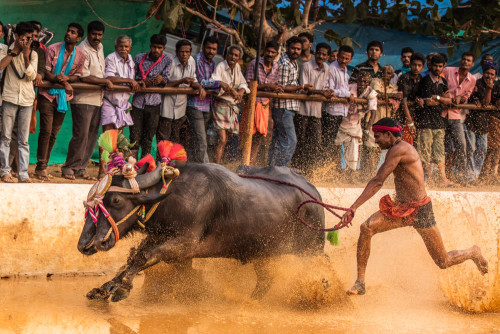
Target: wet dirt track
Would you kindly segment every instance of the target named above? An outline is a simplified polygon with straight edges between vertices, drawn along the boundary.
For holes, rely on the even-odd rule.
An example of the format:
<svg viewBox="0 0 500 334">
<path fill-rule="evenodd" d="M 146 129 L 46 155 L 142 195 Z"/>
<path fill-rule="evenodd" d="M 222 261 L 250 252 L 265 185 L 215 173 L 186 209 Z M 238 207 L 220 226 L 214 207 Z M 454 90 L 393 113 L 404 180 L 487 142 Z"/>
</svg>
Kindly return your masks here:
<svg viewBox="0 0 500 334">
<path fill-rule="evenodd" d="M 368 272 L 370 279 L 366 296 L 345 297 L 343 290 L 351 281 L 353 267 L 346 263 L 354 258 L 349 254 L 339 254 L 341 259 L 329 264 L 322 258 L 303 259 L 287 256 L 272 260 L 274 283 L 268 294 L 260 301 L 251 300 L 250 295 L 256 279 L 251 265 L 241 265 L 231 260 L 218 259 L 196 260 L 192 265 L 197 270 L 188 277 L 173 276 L 169 270 L 157 272 L 163 279 L 154 278 L 154 284 L 144 283 L 151 278 L 144 275 L 137 277 L 130 298 L 118 303 L 90 301 L 85 298 L 86 292 L 112 278 L 105 276 L 37 278 L 27 279 L 5 279 L 0 281 L 0 333 L 235 333 L 500 333 L 500 315 L 493 313 L 467 313 L 451 306 L 439 288 L 437 273 L 422 252 L 407 253 L 408 247 L 397 245 L 394 253 L 379 249 L 374 251 L 372 265 Z M 392 253 L 384 268 L 378 263 Z M 404 265 L 398 275 L 396 267 Z M 321 283 L 321 278 L 326 278 L 327 284 Z"/>
</svg>

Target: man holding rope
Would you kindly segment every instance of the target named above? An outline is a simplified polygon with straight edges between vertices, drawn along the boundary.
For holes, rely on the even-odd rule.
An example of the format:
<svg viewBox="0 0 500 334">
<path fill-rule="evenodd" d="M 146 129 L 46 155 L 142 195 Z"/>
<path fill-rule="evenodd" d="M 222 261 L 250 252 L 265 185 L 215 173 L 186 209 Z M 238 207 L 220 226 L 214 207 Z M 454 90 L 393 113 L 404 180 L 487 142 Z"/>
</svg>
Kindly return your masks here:
<svg viewBox="0 0 500 334">
<path fill-rule="evenodd" d="M 380 190 L 384 182 L 391 173 L 393 173 L 396 193 L 396 197 L 394 203 L 388 195 L 382 197 L 379 205 L 380 209 L 361 225 L 357 249 L 357 279 L 352 288 L 346 292 L 351 295 L 365 295 L 365 273 L 371 246 L 371 239 L 375 234 L 406 226 L 413 226 L 421 236 L 434 262 L 442 269 L 461 263 L 469 259 L 473 260 L 479 270 L 484 276 L 488 271 L 488 263 L 482 255 L 479 247 L 475 245 L 465 250 L 446 251 L 434 218 L 431 200 L 426 194 L 423 169 L 418 153 L 413 146 L 401 139 L 402 128 L 397 122 L 390 118 L 382 118 L 372 126 L 375 142 L 382 150 L 388 149 L 386 157 L 376 176 L 370 180 L 362 193 L 351 207 L 351 211 L 346 212 L 342 218 L 342 224 L 348 224 L 357 209 Z"/>
</svg>

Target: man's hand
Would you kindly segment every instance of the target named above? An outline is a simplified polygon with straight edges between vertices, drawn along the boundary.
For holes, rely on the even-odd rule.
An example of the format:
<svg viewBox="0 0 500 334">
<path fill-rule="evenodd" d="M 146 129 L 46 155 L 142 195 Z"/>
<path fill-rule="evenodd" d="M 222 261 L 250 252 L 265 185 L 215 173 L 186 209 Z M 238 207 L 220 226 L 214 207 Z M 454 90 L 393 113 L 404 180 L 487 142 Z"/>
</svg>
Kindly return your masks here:
<svg viewBox="0 0 500 334">
<path fill-rule="evenodd" d="M 466 100 L 464 96 L 458 95 L 458 97 L 457 95 L 453 101 L 454 104 L 457 105 L 462 104 Z"/>
<path fill-rule="evenodd" d="M 73 96 L 73 89 L 71 85 L 67 82 L 65 82 L 63 83 L 66 94 L 71 96 L 72 94 Z"/>
<path fill-rule="evenodd" d="M 322 92 L 323 96 L 324 96 L 329 99 L 334 96 L 334 94 L 333 90 L 329 89 L 327 89 Z"/>
<path fill-rule="evenodd" d="M 229 92 L 233 89 L 226 83 L 221 81 L 220 83 L 220 87 L 222 88 L 224 92 Z"/>
<path fill-rule="evenodd" d="M 141 81 L 137 81 L 137 82 L 141 88 L 146 88 L 147 86 L 145 81 L 143 80 L 139 80 Z"/>
<path fill-rule="evenodd" d="M 412 125 L 408 125 L 409 130 L 410 134 L 414 137 L 416 136 L 416 128 L 414 124 Z"/>
<path fill-rule="evenodd" d="M 136 81 L 132 79 L 131 79 L 129 83 L 132 91 L 134 93 L 140 89 L 141 87 L 141 85 Z M 141 82 L 143 83 L 142 80 Z"/>
<path fill-rule="evenodd" d="M 351 94 L 348 99 L 349 99 L 349 102 L 350 104 L 354 104 L 355 102 L 355 98 L 353 94 Z"/>
<path fill-rule="evenodd" d="M 351 226 L 352 224 L 352 218 L 353 220 L 355 210 L 353 208 L 351 212 L 351 210 L 349 210 L 343 215 L 341 220 L 341 224 L 346 226 L 347 227 Z"/>
<path fill-rule="evenodd" d="M 194 78 L 183 78 L 182 80 L 184 84 L 192 85 L 193 81 L 194 83 Z"/>
<path fill-rule="evenodd" d="M 56 75 L 57 80 L 62 84 L 62 83 L 67 82 L 69 81 L 69 77 L 62 73 Z"/>
<path fill-rule="evenodd" d="M 270 87 L 270 91 L 275 92 L 273 93 L 277 93 L 279 94 L 284 92 L 284 90 L 282 86 L 276 83 L 277 84 L 271 84 Z"/>
<path fill-rule="evenodd" d="M 42 77 L 41 74 L 37 73 L 36 78 L 34 82 L 35 87 L 36 86 L 40 86 L 41 85 L 43 80 L 42 81 Z"/>
<path fill-rule="evenodd" d="M 114 88 L 114 84 L 108 79 L 106 79 L 106 87 L 108 90 L 112 90 Z"/>
<path fill-rule="evenodd" d="M 244 91 L 242 90 L 238 91 L 235 91 L 236 95 L 234 98 L 236 103 L 240 103 L 242 100 L 244 95 Z"/>
<path fill-rule="evenodd" d="M 22 47 L 23 54 L 28 58 L 31 51 L 32 38 L 28 39 L 24 38 L 24 39 L 20 41 L 20 44 Z"/>
<path fill-rule="evenodd" d="M 152 80 L 153 85 L 157 86 L 158 85 L 166 83 L 163 81 L 165 81 L 163 77 L 161 75 L 157 74 Z"/>
<path fill-rule="evenodd" d="M 487 78 L 489 79 L 484 79 L 484 81 L 486 85 L 486 89 L 493 89 L 495 81 L 495 79 L 493 78 Z"/>
<path fill-rule="evenodd" d="M 199 92 L 199 97 L 201 100 L 205 99 L 205 98 L 207 94 L 205 90 L 204 89 L 200 87 Z"/>
<path fill-rule="evenodd" d="M 424 100 L 421 98 L 417 97 L 415 102 L 421 107 L 425 106 L 424 105 Z"/>
<path fill-rule="evenodd" d="M 303 90 L 305 90 L 307 92 L 311 91 L 314 88 L 312 84 L 304 84 L 303 86 Z"/>
</svg>

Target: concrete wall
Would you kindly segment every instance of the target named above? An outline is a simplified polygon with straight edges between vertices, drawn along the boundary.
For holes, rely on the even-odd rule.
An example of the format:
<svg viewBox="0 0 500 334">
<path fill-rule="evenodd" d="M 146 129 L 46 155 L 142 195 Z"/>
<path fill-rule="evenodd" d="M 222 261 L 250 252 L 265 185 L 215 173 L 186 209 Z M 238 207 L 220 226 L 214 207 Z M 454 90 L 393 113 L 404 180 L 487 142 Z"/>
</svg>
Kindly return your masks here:
<svg viewBox="0 0 500 334">
<path fill-rule="evenodd" d="M 125 262 L 128 250 L 141 239 L 141 234 L 120 242 L 113 250 L 87 257 L 79 253 L 76 247 L 83 223 L 84 211 L 82 203 L 90 189 L 90 185 L 50 184 L 0 184 L 0 276 L 27 276 L 52 274 L 69 275 L 112 274 Z M 473 244 L 479 244 L 490 264 L 490 274 L 481 277 L 471 262 L 440 272 L 435 268 L 418 235 L 412 228 L 402 229 L 378 236 L 374 240 L 373 260 L 375 264 L 379 256 L 383 262 L 391 263 L 391 252 L 408 253 L 410 260 L 417 253 L 424 261 L 426 270 L 435 270 L 439 272 L 442 289 L 453 304 L 471 310 L 486 310 L 494 306 L 500 308 L 500 275 L 499 271 L 500 237 L 500 193 L 486 192 L 465 192 L 431 191 L 436 218 L 446 247 L 452 249 L 469 247 Z M 383 190 L 359 209 L 354 220 L 354 227 L 340 231 L 340 247 L 327 246 L 327 252 L 340 260 L 340 265 L 348 267 L 348 275 L 352 277 L 355 266 L 355 250 L 360 224 L 378 209 L 378 199 L 391 190 Z M 324 202 L 342 206 L 349 206 L 363 190 L 357 189 L 320 188 Z M 407 264 L 403 261 L 394 265 L 400 269 L 394 275 L 404 275 Z M 327 215 L 327 225 L 332 226 L 337 222 L 332 215 Z M 385 273 L 394 273 L 386 268 Z M 368 275 L 372 269 L 369 265 Z"/>
</svg>

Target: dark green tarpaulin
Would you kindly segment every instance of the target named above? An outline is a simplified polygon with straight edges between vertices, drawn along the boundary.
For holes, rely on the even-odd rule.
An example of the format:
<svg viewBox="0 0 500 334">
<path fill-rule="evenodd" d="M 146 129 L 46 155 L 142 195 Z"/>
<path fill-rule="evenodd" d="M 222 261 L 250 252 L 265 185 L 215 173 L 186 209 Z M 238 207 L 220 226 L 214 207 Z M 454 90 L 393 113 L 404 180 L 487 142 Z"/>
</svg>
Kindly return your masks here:
<svg viewBox="0 0 500 334">
<path fill-rule="evenodd" d="M 72 22 L 80 23 L 86 31 L 87 23 L 98 19 L 92 12 L 85 0 L 0 0 L 0 20 L 5 24 L 12 24 L 22 21 L 36 20 L 42 22 L 42 25 L 56 34 L 51 43 L 62 41 L 68 24 Z M 109 24 L 119 27 L 126 27 L 133 26 L 142 21 L 146 18 L 146 14 L 151 2 L 144 2 L 117 0 L 88 0 L 98 15 Z M 105 56 L 114 51 L 114 41 L 117 36 L 125 34 L 133 38 L 133 46 L 132 55 L 149 50 L 149 36 L 160 31 L 162 22 L 153 18 L 135 29 L 121 30 L 106 26 L 103 42 Z M 71 139 L 72 131 L 71 113 L 68 112 L 51 154 L 50 163 L 64 163 L 66 156 L 69 140 Z M 29 139 L 30 151 L 30 163 L 36 163 L 36 154 L 38 133 L 31 134 Z"/>
</svg>

